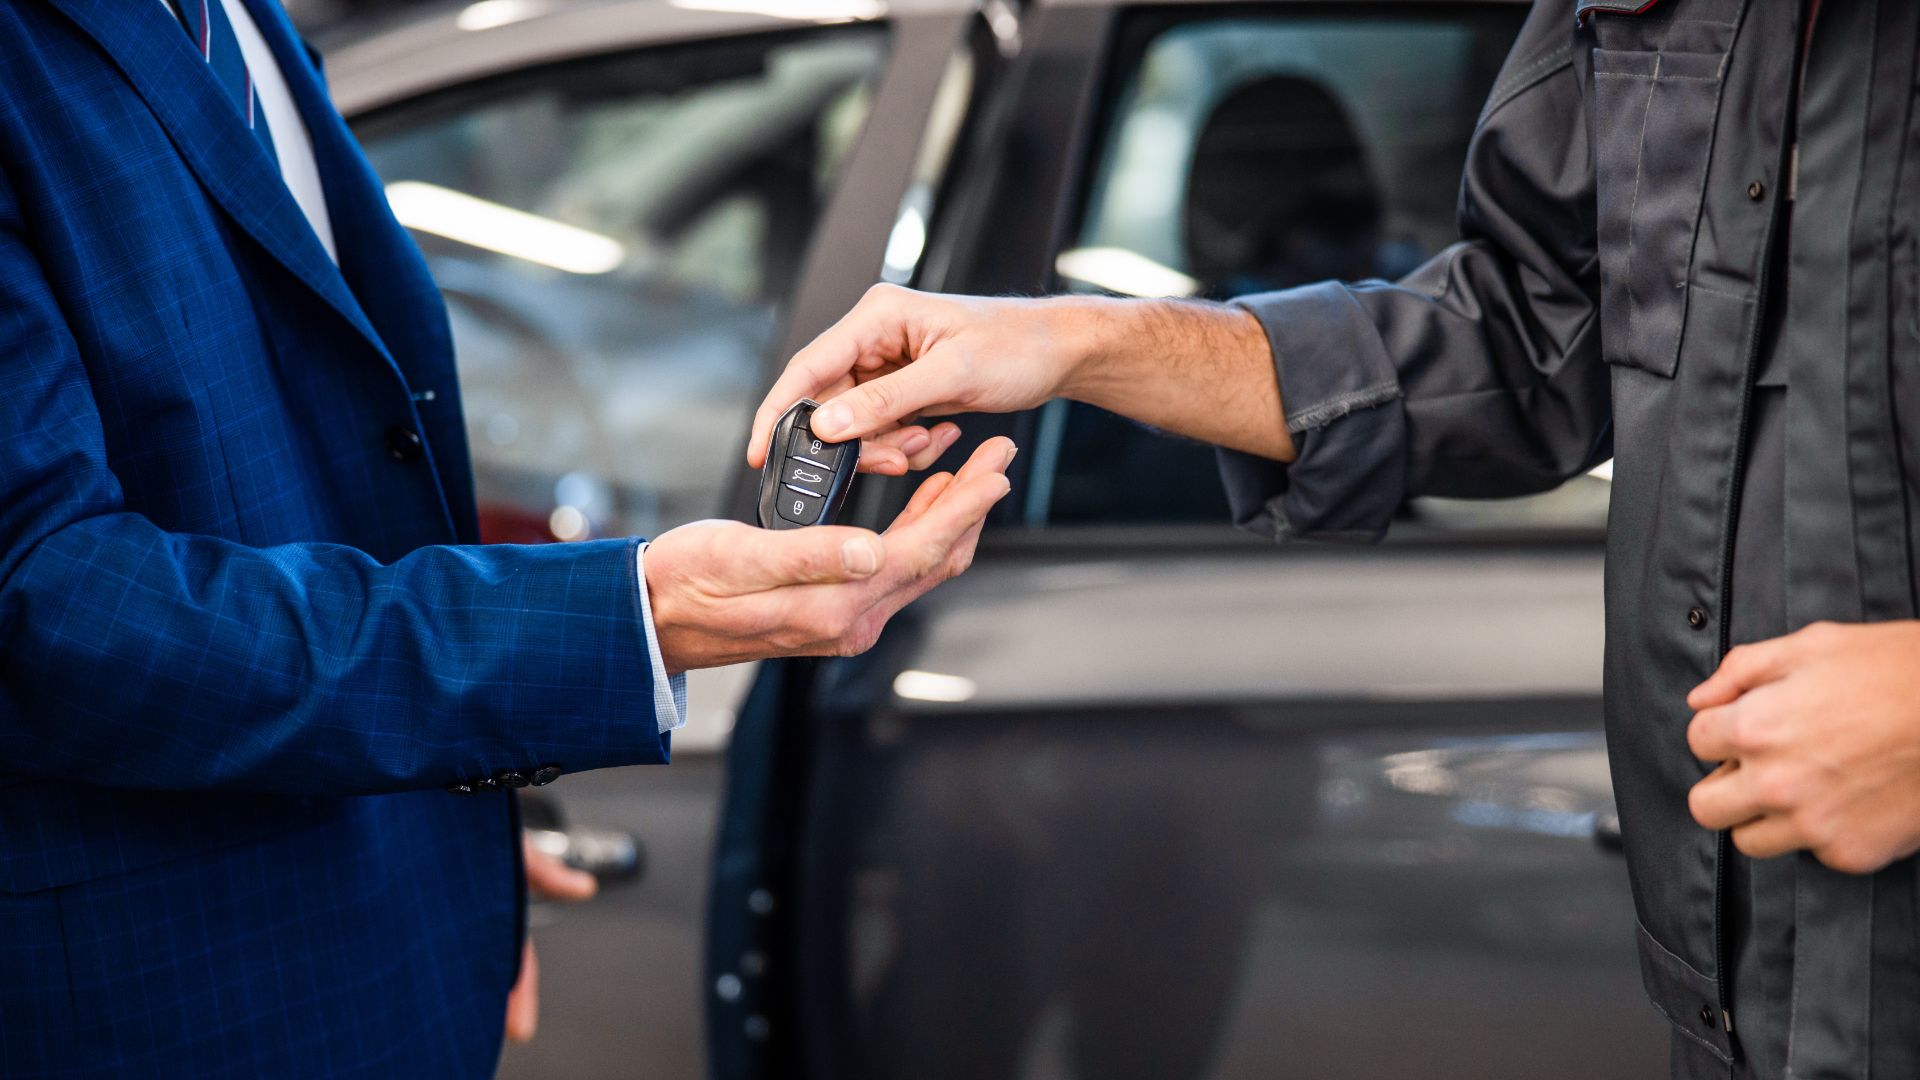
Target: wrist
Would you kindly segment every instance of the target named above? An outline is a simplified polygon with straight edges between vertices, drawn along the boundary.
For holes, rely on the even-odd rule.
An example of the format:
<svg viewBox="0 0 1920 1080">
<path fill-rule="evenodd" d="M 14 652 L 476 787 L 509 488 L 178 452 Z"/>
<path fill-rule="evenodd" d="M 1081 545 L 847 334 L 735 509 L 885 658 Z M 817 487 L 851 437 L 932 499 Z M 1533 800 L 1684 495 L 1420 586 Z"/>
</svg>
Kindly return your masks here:
<svg viewBox="0 0 1920 1080">
<path fill-rule="evenodd" d="M 1285 422 L 1271 347 L 1261 324 L 1248 310 L 1229 304 L 1179 299 L 1114 299 L 1074 297 L 1064 300 L 1052 312 L 1054 345 L 1064 359 L 1055 393 L 1181 436 L 1289 463 L 1296 456 Z"/>
<path fill-rule="evenodd" d="M 665 672 L 670 678 L 682 674 L 692 666 L 680 653 L 681 634 L 679 619 L 679 597 L 675 591 L 671 549 L 662 553 L 657 541 L 647 545 L 640 566 L 647 615 L 652 625 L 654 644 Z"/>
<path fill-rule="evenodd" d="M 1069 295 L 1048 300 L 1043 305 L 1047 343 L 1046 352 L 1059 366 L 1055 374 L 1055 396 L 1093 404 L 1101 404 L 1102 388 L 1120 380 L 1117 369 L 1124 367 L 1130 353 L 1134 350 L 1152 315 L 1148 309 L 1155 301 Z"/>
</svg>

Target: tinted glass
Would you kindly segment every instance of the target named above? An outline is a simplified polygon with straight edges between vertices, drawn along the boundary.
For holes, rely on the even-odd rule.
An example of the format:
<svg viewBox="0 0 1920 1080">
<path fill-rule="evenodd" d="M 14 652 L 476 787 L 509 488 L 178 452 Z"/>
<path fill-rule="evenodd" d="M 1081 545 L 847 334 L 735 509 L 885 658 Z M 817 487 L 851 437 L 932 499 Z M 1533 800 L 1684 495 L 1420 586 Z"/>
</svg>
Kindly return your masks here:
<svg viewBox="0 0 1920 1080">
<path fill-rule="evenodd" d="M 1059 256 L 1056 268 L 1067 288 L 1135 295 L 1177 295 L 1223 299 L 1323 280 L 1392 279 L 1408 272 L 1455 239 L 1455 195 L 1469 137 L 1514 31 L 1504 12 L 1433 17 L 1309 15 L 1221 18 L 1136 28 L 1124 61 L 1077 237 Z M 1055 403 L 1042 421 L 1042 453 L 1057 455 L 1050 488 L 1043 484 L 1027 503 L 1029 525 L 1225 523 L 1228 513 L 1210 449 L 1163 436 L 1090 406 Z M 1583 477 L 1561 492 L 1542 498 L 1484 503 L 1420 500 L 1407 510 L 1408 517 L 1455 530 L 1530 524 L 1561 526 L 1603 524 L 1607 484 Z"/>
<path fill-rule="evenodd" d="M 414 231 L 450 306 L 485 533 L 490 540 L 532 541 L 657 532 L 717 512 L 739 472 L 737 455 L 765 360 L 819 213 L 864 116 L 885 40 L 877 30 L 850 28 L 798 37 L 748 38 L 626 55 L 544 70 L 383 114 L 361 127 L 362 138 L 402 222 Z"/>
</svg>

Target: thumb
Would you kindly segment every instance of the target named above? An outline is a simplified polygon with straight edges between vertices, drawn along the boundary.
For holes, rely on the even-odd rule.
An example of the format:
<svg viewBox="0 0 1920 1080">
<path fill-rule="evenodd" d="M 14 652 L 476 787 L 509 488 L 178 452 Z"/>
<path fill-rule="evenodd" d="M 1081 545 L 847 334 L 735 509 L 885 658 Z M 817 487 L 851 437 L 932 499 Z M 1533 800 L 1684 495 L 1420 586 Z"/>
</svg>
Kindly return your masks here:
<svg viewBox="0 0 1920 1080">
<path fill-rule="evenodd" d="M 810 422 L 811 429 L 822 438 L 834 442 L 845 442 L 890 429 L 928 407 L 951 399 L 955 396 L 943 364 L 930 352 L 914 363 L 851 388 L 826 402 L 813 416 Z"/>
<path fill-rule="evenodd" d="M 884 547 L 872 531 L 844 526 L 816 526 L 799 530 L 761 530 L 742 582 L 745 593 L 799 584 L 829 584 L 860 580 L 874 576 L 884 560 Z"/>
</svg>

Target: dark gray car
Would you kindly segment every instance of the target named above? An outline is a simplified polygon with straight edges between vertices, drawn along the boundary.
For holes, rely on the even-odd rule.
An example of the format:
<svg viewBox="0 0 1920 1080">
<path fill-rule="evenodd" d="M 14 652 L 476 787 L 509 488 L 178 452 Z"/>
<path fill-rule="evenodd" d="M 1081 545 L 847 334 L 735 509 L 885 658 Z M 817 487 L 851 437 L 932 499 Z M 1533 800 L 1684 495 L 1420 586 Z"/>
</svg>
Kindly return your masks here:
<svg viewBox="0 0 1920 1080">
<path fill-rule="evenodd" d="M 1380 548 L 1272 547 L 1231 529 L 1209 449 L 1174 442 L 1084 406 L 1055 403 L 1027 415 L 967 418 L 960 452 L 999 432 L 1024 448 L 972 572 L 908 610 L 867 657 L 699 673 L 672 767 L 573 775 L 549 790 L 550 844 L 589 859 L 638 838 L 645 876 L 584 908 L 534 908 L 547 985 L 540 1041 L 506 1055 L 506 1076 L 1115 1077 L 1645 1077 L 1665 1068 L 1666 1036 L 1641 991 L 1600 728 L 1601 548 L 1608 484 L 1603 470 L 1548 496 L 1500 503 L 1416 502 Z M 495 540 L 552 540 L 660 530 L 694 518 L 753 513 L 741 442 L 751 410 L 782 361 L 880 279 L 954 291 L 1230 295 L 1332 277 L 1395 276 L 1448 242 L 1464 144 L 1525 8 L 1516 4 L 999 2 L 945 0 L 489 0 L 340 31 L 328 44 L 331 83 L 451 301 L 486 529 Z M 908 483 L 865 478 L 849 516 L 878 526 L 905 501 Z"/>
</svg>

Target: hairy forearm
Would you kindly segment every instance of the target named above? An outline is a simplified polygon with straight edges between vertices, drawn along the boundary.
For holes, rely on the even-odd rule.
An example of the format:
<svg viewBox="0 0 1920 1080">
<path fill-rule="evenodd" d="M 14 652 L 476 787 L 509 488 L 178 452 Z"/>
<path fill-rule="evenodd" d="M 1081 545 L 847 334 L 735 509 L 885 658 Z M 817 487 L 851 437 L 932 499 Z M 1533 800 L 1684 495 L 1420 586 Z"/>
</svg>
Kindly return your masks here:
<svg viewBox="0 0 1920 1080">
<path fill-rule="evenodd" d="M 1269 343 L 1259 322 L 1247 311 L 1228 305 L 1187 301 L 1075 298 L 1053 301 L 1060 336 L 1071 343 L 1071 366 L 1062 383 L 1062 396 L 1112 411 L 1171 433 L 1284 462 L 1291 462 L 1297 454 L 1285 424 L 1281 393 Z"/>
</svg>

